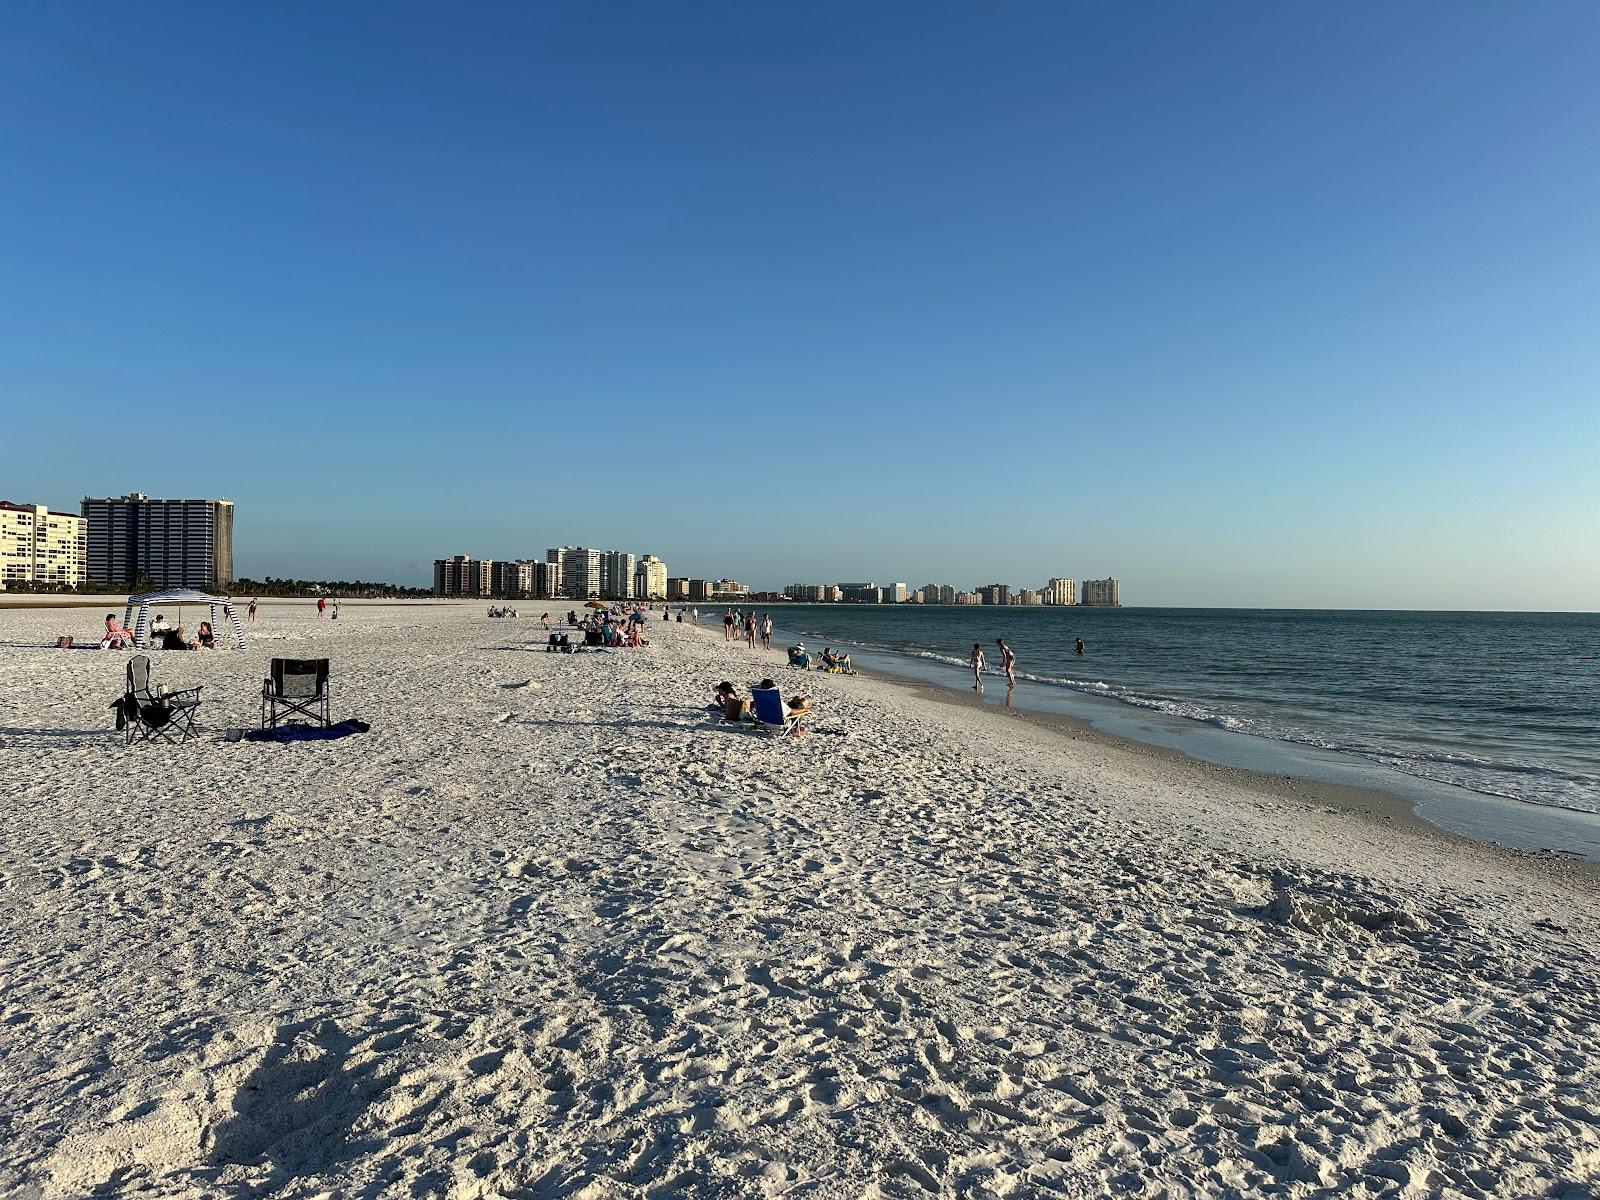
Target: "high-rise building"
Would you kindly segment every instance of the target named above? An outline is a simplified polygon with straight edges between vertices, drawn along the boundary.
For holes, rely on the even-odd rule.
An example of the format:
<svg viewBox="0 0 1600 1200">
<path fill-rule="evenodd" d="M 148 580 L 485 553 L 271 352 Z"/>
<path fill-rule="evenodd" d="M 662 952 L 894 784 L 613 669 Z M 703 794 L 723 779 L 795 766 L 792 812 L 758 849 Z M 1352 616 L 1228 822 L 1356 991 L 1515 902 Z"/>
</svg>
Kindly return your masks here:
<svg viewBox="0 0 1600 1200">
<path fill-rule="evenodd" d="M 956 590 L 953 586 L 929 583 L 922 589 L 924 593 L 924 602 L 930 604 L 956 604 Z"/>
<path fill-rule="evenodd" d="M 1009 605 L 1011 601 L 1010 589 L 1009 585 L 998 583 L 993 583 L 976 589 L 981 598 L 981 602 L 986 605 Z"/>
<path fill-rule="evenodd" d="M 838 598 L 838 589 L 831 585 L 794 583 L 783 588 L 783 594 L 790 599 L 801 602 L 818 603 L 835 602 Z"/>
<path fill-rule="evenodd" d="M 703 579 L 688 579 L 687 584 L 687 598 L 693 602 L 707 602 L 713 598 L 714 588 L 712 581 Z"/>
<path fill-rule="evenodd" d="M 605 551 L 600 554 L 600 583 L 599 590 L 602 596 L 614 599 L 631 599 L 634 595 L 635 555 L 619 551 Z"/>
<path fill-rule="evenodd" d="M 844 601 L 854 603 L 878 603 L 880 598 L 879 590 L 876 584 L 870 581 L 857 583 L 841 583 L 837 585 Z"/>
<path fill-rule="evenodd" d="M 585 599 L 601 593 L 601 551 L 580 547 L 563 546 L 546 550 L 546 561 L 560 566 L 562 594 L 566 598 Z"/>
<path fill-rule="evenodd" d="M 954 602 L 959 605 L 980 605 L 984 603 L 982 596 L 977 592 L 962 591 L 956 593 Z"/>
<path fill-rule="evenodd" d="M 494 593 L 496 563 L 492 560 L 478 560 L 465 555 L 458 555 L 453 558 L 434 560 L 434 595 L 444 597 L 465 597 L 478 598 L 487 597 Z"/>
<path fill-rule="evenodd" d="M 1043 590 L 1044 603 L 1048 605 L 1072 605 L 1076 603 L 1075 588 L 1074 580 L 1070 578 L 1051 578 Z"/>
<path fill-rule="evenodd" d="M 526 596 L 531 582 L 531 573 L 527 569 L 529 564 L 524 561 L 501 561 L 497 560 L 492 563 L 491 574 L 491 594 L 503 598 L 520 598 Z M 438 573 L 436 560 L 436 584 Z"/>
<path fill-rule="evenodd" d="M 508 599 L 533 598 L 551 598 L 560 596 L 560 565 L 536 560 L 494 561 L 491 568 L 491 594 Z"/>
<path fill-rule="evenodd" d="M 905 603 L 908 597 L 908 585 L 903 582 L 897 582 L 884 586 L 882 600 L 886 603 Z"/>
<path fill-rule="evenodd" d="M 635 568 L 635 579 L 634 594 L 636 598 L 648 600 L 661 600 L 667 598 L 667 567 L 663 560 L 651 554 L 645 554 L 639 560 Z"/>
<path fill-rule="evenodd" d="M 1119 581 L 1113 577 L 1099 580 L 1084 580 L 1082 584 L 1082 594 L 1081 605 L 1086 606 L 1120 607 L 1120 588 Z"/>
<path fill-rule="evenodd" d="M 0 500 L 0 591 L 9 583 L 26 582 L 57 587 L 80 587 L 87 582 L 87 522 L 81 515 L 52 512 L 42 505 L 20 505 Z"/>
<path fill-rule="evenodd" d="M 530 597 L 544 599 L 559 598 L 564 595 L 560 563 L 534 561 L 530 563 L 531 571 L 530 575 L 531 583 Z"/>
<path fill-rule="evenodd" d="M 690 597 L 690 580 L 686 577 L 671 577 L 667 579 L 666 591 L 667 599 L 675 601 L 687 601 Z"/>
<path fill-rule="evenodd" d="M 1024 606 L 1040 606 L 1042 602 L 1041 593 L 1032 589 L 1022 588 L 1016 598 L 1015 603 Z"/>
<path fill-rule="evenodd" d="M 80 511 L 87 524 L 87 578 L 93 583 L 115 587 L 132 585 L 145 576 L 156 586 L 222 590 L 233 578 L 232 540 L 234 505 L 227 499 L 151 499 L 140 492 L 113 498 L 83 498 Z"/>
</svg>

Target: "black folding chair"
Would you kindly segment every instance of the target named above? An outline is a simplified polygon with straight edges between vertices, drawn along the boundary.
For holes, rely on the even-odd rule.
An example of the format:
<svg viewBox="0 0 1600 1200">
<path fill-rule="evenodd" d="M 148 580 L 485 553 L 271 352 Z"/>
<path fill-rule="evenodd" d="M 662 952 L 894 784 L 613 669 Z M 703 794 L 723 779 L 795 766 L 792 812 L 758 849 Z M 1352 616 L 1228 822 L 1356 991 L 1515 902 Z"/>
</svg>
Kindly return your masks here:
<svg viewBox="0 0 1600 1200">
<path fill-rule="evenodd" d="M 312 725 L 330 726 L 329 677 L 330 659 L 309 660 L 272 658 L 269 677 L 263 682 L 261 728 L 276 728 L 279 723 L 297 715 L 306 718 Z"/>
<path fill-rule="evenodd" d="M 147 655 L 135 655 L 127 664 L 125 693 L 119 704 L 118 727 L 124 731 L 126 744 L 130 745 L 137 741 L 163 741 L 180 744 L 197 735 L 194 722 L 203 684 L 173 692 L 158 692 L 152 689 L 150 680 L 151 664 Z"/>
</svg>

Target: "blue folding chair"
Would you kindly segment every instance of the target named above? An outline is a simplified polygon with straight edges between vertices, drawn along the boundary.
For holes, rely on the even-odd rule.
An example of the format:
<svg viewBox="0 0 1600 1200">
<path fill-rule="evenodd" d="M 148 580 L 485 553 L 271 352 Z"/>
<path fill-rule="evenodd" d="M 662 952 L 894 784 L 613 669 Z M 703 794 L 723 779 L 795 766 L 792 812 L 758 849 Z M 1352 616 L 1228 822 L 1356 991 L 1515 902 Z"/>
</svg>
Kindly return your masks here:
<svg viewBox="0 0 1600 1200">
<path fill-rule="evenodd" d="M 779 689 L 752 688 L 752 694 L 757 725 L 775 737 L 780 738 L 791 735 L 805 714 L 790 714 L 784 704 Z"/>
</svg>

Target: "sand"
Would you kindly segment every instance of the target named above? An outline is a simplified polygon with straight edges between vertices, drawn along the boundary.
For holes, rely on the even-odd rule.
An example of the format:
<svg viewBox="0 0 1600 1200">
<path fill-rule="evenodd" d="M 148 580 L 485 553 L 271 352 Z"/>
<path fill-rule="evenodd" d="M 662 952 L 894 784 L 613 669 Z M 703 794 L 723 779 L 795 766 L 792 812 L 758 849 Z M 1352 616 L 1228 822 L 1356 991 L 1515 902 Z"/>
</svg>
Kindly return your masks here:
<svg viewBox="0 0 1600 1200">
<path fill-rule="evenodd" d="M 155 654 L 158 682 L 205 684 L 200 742 L 123 749 L 108 723 L 127 654 L 42 649 L 58 633 L 93 634 L 96 612 L 0 610 L 0 1195 L 45 1197 L 1276 1196 L 1593 1196 L 1600 1165 L 1596 888 L 1592 873 L 1439 835 L 1393 814 L 1364 814 L 1222 771 L 939 701 L 879 679 L 784 673 L 780 656 L 723 644 L 720 631 L 651 623 L 645 650 L 569 657 L 538 653 L 536 621 L 487 620 L 480 605 L 348 605 L 333 623 L 305 605 L 264 605 L 247 653 Z M 360 716 L 373 732 L 319 745 L 227 744 L 222 729 L 252 725 L 269 654 L 332 657 L 335 717 Z M 772 675 L 814 697 L 815 733 L 783 743 L 713 722 L 702 706 L 712 682 Z"/>
</svg>

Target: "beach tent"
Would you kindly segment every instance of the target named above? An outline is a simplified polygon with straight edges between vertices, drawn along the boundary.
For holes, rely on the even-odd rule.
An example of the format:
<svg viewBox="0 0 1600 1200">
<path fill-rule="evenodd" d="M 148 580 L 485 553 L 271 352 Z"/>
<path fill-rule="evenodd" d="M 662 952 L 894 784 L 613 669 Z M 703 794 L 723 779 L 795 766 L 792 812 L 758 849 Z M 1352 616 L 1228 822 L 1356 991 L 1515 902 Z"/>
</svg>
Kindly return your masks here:
<svg viewBox="0 0 1600 1200">
<path fill-rule="evenodd" d="M 237 649 L 244 649 L 244 633 L 234 605 L 230 598 L 211 596 L 193 589 L 177 588 L 129 597 L 123 623 L 124 627 L 133 629 L 135 646 L 147 649 L 149 642 L 150 608 L 152 604 L 205 604 L 209 606 L 210 615 L 209 620 L 214 634 L 221 640 L 222 631 L 218 624 L 218 610 L 221 609 L 231 627 Z"/>
</svg>

